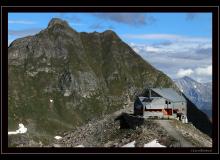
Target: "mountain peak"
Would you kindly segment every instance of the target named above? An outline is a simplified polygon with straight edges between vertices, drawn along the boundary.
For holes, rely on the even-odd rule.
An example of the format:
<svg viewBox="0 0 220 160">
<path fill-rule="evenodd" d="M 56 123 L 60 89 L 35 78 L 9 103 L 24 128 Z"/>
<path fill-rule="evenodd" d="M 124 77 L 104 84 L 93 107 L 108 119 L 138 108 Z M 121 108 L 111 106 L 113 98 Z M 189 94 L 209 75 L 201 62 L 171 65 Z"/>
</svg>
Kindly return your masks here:
<svg viewBox="0 0 220 160">
<path fill-rule="evenodd" d="M 196 81 L 191 78 L 187 76 L 184 76 L 182 79 L 193 81 Z"/>
<path fill-rule="evenodd" d="M 118 37 L 116 33 L 114 31 L 110 30 L 104 30 L 106 31 L 102 32 L 103 34 L 108 35 L 114 35 Z"/>
<path fill-rule="evenodd" d="M 111 30 L 105 30 L 105 31 L 101 33 L 103 35 L 107 37 L 110 37 L 114 39 L 120 39 L 120 37 L 116 34 L 117 33 Z"/>
<path fill-rule="evenodd" d="M 111 33 L 115 34 L 115 32 L 111 30 L 106 30 L 102 33 L 110 33 L 113 34 Z"/>
<path fill-rule="evenodd" d="M 69 26 L 67 22 L 68 21 L 63 20 L 59 18 L 52 18 L 48 24 L 48 28 L 49 28 L 53 26 L 58 24 L 64 26 Z"/>
</svg>

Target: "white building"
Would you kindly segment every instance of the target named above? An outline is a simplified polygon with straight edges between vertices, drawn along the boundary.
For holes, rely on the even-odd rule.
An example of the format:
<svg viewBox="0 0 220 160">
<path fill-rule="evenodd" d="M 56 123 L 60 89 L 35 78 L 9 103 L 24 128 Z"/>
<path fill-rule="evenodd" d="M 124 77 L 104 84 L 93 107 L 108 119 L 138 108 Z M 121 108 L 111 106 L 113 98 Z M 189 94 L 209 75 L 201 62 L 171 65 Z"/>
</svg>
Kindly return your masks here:
<svg viewBox="0 0 220 160">
<path fill-rule="evenodd" d="M 182 118 L 186 118 L 187 112 L 187 102 L 185 98 L 180 94 L 175 91 L 174 89 L 170 88 L 151 88 L 146 91 L 146 96 L 141 97 L 137 97 L 134 104 L 134 114 L 143 116 L 145 118 L 178 118 L 182 121 Z"/>
</svg>

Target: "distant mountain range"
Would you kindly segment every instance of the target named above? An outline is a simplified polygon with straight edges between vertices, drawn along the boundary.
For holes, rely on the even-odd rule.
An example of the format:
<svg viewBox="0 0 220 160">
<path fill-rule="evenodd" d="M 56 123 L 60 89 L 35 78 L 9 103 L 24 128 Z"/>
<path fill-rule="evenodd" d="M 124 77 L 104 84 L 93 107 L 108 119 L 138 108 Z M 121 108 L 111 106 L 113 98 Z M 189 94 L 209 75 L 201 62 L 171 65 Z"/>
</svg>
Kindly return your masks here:
<svg viewBox="0 0 220 160">
<path fill-rule="evenodd" d="M 211 82 L 207 83 L 200 83 L 196 81 L 189 77 L 185 76 L 185 77 L 178 79 L 174 80 L 175 83 L 182 92 L 197 106 L 197 108 L 204 112 L 211 120 L 212 116 L 212 84 Z"/>
</svg>

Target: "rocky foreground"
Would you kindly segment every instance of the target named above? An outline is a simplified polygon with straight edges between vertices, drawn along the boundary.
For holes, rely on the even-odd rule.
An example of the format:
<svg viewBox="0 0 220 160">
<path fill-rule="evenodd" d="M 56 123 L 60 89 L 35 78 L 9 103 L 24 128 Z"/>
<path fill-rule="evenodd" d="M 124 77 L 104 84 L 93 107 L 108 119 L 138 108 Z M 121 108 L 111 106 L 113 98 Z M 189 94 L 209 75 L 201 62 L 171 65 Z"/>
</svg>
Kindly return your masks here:
<svg viewBox="0 0 220 160">
<path fill-rule="evenodd" d="M 135 129 L 120 129 L 120 125 L 119 121 L 114 121 L 122 112 L 132 113 L 132 102 L 126 107 L 111 114 L 104 116 L 100 119 L 93 119 L 88 123 L 80 127 L 77 127 L 67 132 L 61 133 L 58 135 L 53 135 L 55 138 L 49 142 L 45 144 L 38 140 L 29 139 L 28 133 L 19 135 L 10 135 L 10 139 L 9 142 L 11 146 L 20 147 L 121 147 L 131 142 L 135 141 L 135 147 L 144 147 L 144 145 L 156 139 L 157 139 L 160 144 L 169 147 L 184 147 L 184 146 L 178 137 L 173 136 L 156 120 L 147 120 L 145 119 L 143 124 Z M 185 124 L 177 120 L 163 120 L 168 122 L 174 131 L 175 130 L 179 135 L 179 137 L 183 137 L 185 142 L 186 141 L 192 145 L 189 146 L 196 147 L 212 147 L 212 142 L 211 138 L 194 127 L 191 123 Z M 162 119 L 158 121 L 163 121 Z"/>
<path fill-rule="evenodd" d="M 167 147 L 186 147 L 178 137 L 175 137 L 168 132 L 166 128 L 163 128 L 157 120 L 144 120 L 144 124 L 134 129 L 120 129 L 120 125 L 118 121 L 115 121 L 115 119 L 119 114 L 126 110 L 121 110 L 116 112 L 112 115 L 105 116 L 102 120 L 96 121 L 92 121 L 84 126 L 77 128 L 70 132 L 64 133 L 63 138 L 54 141 L 51 146 L 56 147 L 75 147 L 79 146 L 90 147 L 121 147 L 131 142 L 135 141 L 135 147 L 144 147 L 144 145 L 150 142 L 156 138 L 159 142 L 159 143 Z M 211 138 L 194 127 L 191 123 L 185 124 L 177 120 L 169 120 L 168 122 L 174 131 L 175 129 L 179 136 L 179 137 L 183 137 L 184 141 L 187 141 L 190 147 L 212 147 L 212 142 Z M 166 120 L 159 120 L 162 121 L 168 121 Z"/>
<path fill-rule="evenodd" d="M 166 131 L 155 122 L 152 120 L 145 120 L 143 125 L 140 126 L 135 129 L 120 129 L 120 125 L 119 121 L 114 120 L 123 112 L 132 113 L 131 105 L 129 108 L 122 109 L 112 114 L 106 116 L 100 120 L 95 120 L 91 121 L 87 124 L 81 127 L 79 127 L 72 131 L 64 133 L 62 138 L 53 142 L 50 146 L 57 147 L 75 147 L 79 146 L 92 147 L 121 147 L 131 142 L 135 141 L 135 147 L 143 147 L 147 143 L 155 139 L 158 139 L 160 143 L 166 146 L 173 146 L 176 142 L 176 140 L 168 135 Z"/>
</svg>

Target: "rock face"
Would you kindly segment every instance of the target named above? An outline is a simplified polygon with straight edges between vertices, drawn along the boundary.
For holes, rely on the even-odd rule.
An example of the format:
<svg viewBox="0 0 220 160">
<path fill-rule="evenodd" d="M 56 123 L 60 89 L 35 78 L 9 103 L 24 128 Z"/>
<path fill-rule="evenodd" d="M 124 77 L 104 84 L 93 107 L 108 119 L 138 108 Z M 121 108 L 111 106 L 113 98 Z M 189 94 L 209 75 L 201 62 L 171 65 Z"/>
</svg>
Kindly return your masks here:
<svg viewBox="0 0 220 160">
<path fill-rule="evenodd" d="M 205 113 L 201 111 L 196 107 L 194 103 L 193 103 L 184 95 L 183 95 L 187 101 L 187 117 L 189 121 L 190 122 L 197 128 L 204 133 L 210 136 L 211 138 L 212 136 L 212 129 L 213 131 L 212 125 L 208 117 Z"/>
<path fill-rule="evenodd" d="M 204 84 L 197 82 L 194 80 L 186 76 L 187 77 L 185 77 L 175 80 L 175 82 L 179 89 L 183 91 L 183 92 L 198 108 L 199 109 L 209 116 L 210 119 L 212 116 L 212 85 L 209 83 Z"/>
<path fill-rule="evenodd" d="M 112 31 L 108 30 L 102 33 L 92 32 L 94 33 L 77 32 L 69 26 L 67 22 L 54 17 L 49 23 L 48 27 L 35 35 L 18 39 L 11 43 L 8 49 L 8 72 L 9 82 L 8 80 L 9 129 L 15 129 L 18 123 L 23 123 L 29 130 L 29 134 L 37 137 L 41 136 L 45 139 L 48 137 L 56 135 L 57 132 L 67 130 L 85 123 L 104 114 L 113 112 L 124 106 L 128 101 L 133 100 L 135 94 L 140 91 L 145 87 L 173 87 L 174 85 L 171 79 L 145 61 L 137 54 Z"/>
</svg>

